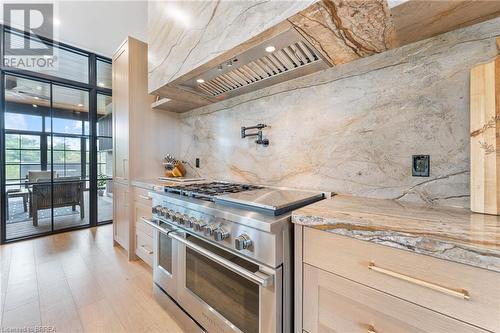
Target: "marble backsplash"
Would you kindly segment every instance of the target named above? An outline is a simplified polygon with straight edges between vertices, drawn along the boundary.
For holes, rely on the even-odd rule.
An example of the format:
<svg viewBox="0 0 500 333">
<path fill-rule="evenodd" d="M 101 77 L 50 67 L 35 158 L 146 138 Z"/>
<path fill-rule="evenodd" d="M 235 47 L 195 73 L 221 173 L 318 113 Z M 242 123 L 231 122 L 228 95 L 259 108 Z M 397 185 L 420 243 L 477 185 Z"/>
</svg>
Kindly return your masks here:
<svg viewBox="0 0 500 333">
<path fill-rule="evenodd" d="M 209 178 L 330 191 L 361 196 L 406 200 L 432 204 L 469 207 L 469 71 L 472 66 L 492 59 L 498 53 L 495 40 L 500 34 L 499 18 L 333 68 L 268 88 L 194 110 L 180 116 L 180 156 L 190 162 L 199 156 L 201 163 L 200 174 Z M 263 131 L 270 142 L 269 148 L 257 145 L 252 138 L 240 139 L 240 127 L 253 125 L 262 122 L 270 126 Z M 412 154 L 429 154 L 431 158 L 430 178 L 411 177 L 411 158 Z"/>
</svg>

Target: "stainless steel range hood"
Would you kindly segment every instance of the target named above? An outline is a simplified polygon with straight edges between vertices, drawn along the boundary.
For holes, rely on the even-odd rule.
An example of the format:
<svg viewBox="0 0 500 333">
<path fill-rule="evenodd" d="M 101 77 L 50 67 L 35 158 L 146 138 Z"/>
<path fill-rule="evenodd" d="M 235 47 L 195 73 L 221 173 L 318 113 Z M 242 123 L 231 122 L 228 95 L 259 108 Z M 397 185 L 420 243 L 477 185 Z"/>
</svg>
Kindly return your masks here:
<svg viewBox="0 0 500 333">
<path fill-rule="evenodd" d="M 328 68 L 331 66 L 315 48 L 299 33 L 293 27 L 269 39 L 264 41 L 225 62 L 221 63 L 198 75 L 182 82 L 177 82 L 177 86 L 181 88 L 205 97 L 220 99 L 225 99 L 253 91 Z"/>
</svg>

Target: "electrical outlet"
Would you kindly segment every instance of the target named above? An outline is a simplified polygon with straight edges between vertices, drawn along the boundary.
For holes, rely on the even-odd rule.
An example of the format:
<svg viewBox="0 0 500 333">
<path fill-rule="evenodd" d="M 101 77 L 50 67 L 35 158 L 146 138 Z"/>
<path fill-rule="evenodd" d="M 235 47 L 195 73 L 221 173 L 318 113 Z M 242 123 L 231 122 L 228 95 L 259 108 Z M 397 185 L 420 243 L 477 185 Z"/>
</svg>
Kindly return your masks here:
<svg viewBox="0 0 500 333">
<path fill-rule="evenodd" d="M 200 159 L 198 158 L 195 159 L 195 164 L 196 168 L 199 168 L 200 166 Z"/>
<path fill-rule="evenodd" d="M 430 175 L 430 155 L 413 155 L 412 158 L 412 176 L 417 177 L 429 177 Z"/>
</svg>

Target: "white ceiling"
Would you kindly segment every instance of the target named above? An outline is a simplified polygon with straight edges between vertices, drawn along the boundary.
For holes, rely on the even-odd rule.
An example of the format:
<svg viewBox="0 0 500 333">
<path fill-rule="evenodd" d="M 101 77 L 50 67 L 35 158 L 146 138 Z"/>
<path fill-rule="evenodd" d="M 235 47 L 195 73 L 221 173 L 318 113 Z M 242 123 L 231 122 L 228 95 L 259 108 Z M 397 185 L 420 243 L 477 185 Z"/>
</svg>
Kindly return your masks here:
<svg viewBox="0 0 500 333">
<path fill-rule="evenodd" d="M 29 1 L 29 3 L 39 2 L 44 3 L 54 3 L 54 16 L 59 23 L 54 26 L 54 39 L 104 56 L 110 57 L 128 35 L 147 42 L 147 1 L 51 1 L 44 0 L 42 1 Z M 3 20 L 3 8 L 0 8 L 0 20 Z M 28 3 L 25 0 L 15 0 L 10 2 Z"/>
</svg>

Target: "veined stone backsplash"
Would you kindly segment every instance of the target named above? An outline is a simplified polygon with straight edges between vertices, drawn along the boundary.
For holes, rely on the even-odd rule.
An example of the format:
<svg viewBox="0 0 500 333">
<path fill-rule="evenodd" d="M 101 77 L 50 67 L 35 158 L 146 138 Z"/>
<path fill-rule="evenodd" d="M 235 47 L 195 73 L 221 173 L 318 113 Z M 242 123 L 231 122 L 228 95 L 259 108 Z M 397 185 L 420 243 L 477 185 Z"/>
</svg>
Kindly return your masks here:
<svg viewBox="0 0 500 333">
<path fill-rule="evenodd" d="M 475 64 L 490 61 L 497 53 L 495 38 L 500 35 L 500 19 L 496 19 L 370 57 L 192 111 L 181 116 L 180 135 L 180 156 L 191 162 L 198 156 L 201 161 L 200 175 L 211 178 L 310 189 L 315 189 L 362 196 L 424 202 L 432 204 L 469 207 L 469 72 Z M 240 139 L 240 127 L 253 125 L 263 122 L 269 126 L 263 131 L 270 142 L 269 148 L 254 144 L 254 138 Z M 430 178 L 411 177 L 412 154 L 431 154 Z"/>
</svg>

